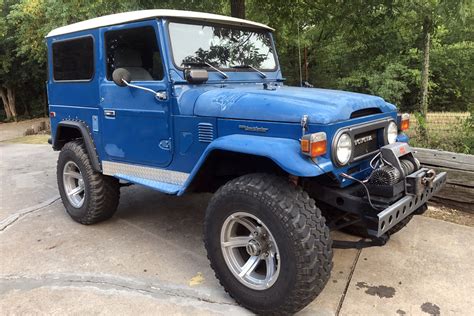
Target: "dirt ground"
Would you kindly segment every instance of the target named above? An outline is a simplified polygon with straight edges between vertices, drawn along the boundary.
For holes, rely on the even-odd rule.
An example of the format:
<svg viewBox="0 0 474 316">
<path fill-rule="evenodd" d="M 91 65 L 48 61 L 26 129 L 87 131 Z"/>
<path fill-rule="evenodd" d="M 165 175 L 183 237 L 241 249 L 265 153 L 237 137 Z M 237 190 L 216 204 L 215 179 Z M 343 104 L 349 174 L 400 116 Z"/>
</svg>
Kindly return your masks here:
<svg viewBox="0 0 474 316">
<path fill-rule="evenodd" d="M 49 118 L 37 118 L 35 119 L 22 121 L 18 122 L 4 123 L 0 123 L 0 142 L 17 138 L 22 137 L 27 129 L 37 125 L 41 122 L 49 122 Z"/>
<path fill-rule="evenodd" d="M 443 206 L 443 205 L 433 203 L 429 203 L 430 207 L 424 215 L 432 218 L 467 226 L 474 227 L 474 214 Z"/>
</svg>

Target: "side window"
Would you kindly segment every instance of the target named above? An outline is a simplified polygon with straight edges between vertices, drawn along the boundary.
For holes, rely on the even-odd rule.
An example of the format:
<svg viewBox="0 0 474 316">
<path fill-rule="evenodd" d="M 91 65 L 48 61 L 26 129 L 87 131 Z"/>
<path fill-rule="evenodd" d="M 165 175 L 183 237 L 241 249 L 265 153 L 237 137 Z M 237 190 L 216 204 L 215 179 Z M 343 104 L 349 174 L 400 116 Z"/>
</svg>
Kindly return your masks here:
<svg viewBox="0 0 474 316">
<path fill-rule="evenodd" d="M 107 79 L 112 81 L 112 74 L 115 69 L 120 68 L 126 68 L 131 74 L 132 80 L 144 81 L 155 80 L 159 80 L 163 79 L 163 71 L 162 60 L 160 55 L 155 32 L 152 27 L 140 27 L 126 30 L 110 31 L 105 33 Z"/>
<path fill-rule="evenodd" d="M 91 80 L 94 75 L 94 58 L 93 47 L 94 43 L 91 36 L 57 42 L 52 44 L 53 64 L 53 76 L 54 80 L 59 81 L 82 80 Z"/>
</svg>

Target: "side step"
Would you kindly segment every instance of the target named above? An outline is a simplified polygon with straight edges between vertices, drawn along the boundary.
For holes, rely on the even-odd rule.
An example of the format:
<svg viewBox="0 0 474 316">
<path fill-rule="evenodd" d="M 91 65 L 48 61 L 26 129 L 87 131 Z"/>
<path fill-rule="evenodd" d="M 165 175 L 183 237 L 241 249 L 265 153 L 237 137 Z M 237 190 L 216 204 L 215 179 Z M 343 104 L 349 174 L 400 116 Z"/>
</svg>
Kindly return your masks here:
<svg viewBox="0 0 474 316">
<path fill-rule="evenodd" d="M 139 184 L 168 194 L 177 194 L 184 189 L 184 186 L 189 177 L 188 173 L 140 165 L 129 164 L 120 162 L 102 161 L 102 166 L 103 174 L 116 177 L 116 178 L 130 182 L 135 184 Z"/>
<path fill-rule="evenodd" d="M 182 185 L 171 184 L 157 181 L 141 178 L 136 177 L 128 175 L 119 174 L 115 174 L 114 177 L 131 182 L 131 183 L 138 184 L 169 194 L 176 194 L 182 189 Z"/>
</svg>

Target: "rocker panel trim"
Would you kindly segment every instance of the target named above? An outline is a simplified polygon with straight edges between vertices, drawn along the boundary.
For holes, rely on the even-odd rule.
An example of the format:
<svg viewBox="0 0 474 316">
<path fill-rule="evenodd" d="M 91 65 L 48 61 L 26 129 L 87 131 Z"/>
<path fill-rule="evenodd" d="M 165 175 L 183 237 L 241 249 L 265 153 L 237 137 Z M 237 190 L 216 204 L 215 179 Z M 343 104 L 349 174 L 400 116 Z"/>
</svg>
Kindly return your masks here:
<svg viewBox="0 0 474 316">
<path fill-rule="evenodd" d="M 103 174 L 117 177 L 122 179 L 126 176 L 130 177 L 129 179 L 137 178 L 145 180 L 151 180 L 151 181 L 164 183 L 182 186 L 187 180 L 190 174 L 181 172 L 175 171 L 130 164 L 116 162 L 106 161 L 102 161 Z M 130 180 L 134 182 L 136 181 Z"/>
</svg>

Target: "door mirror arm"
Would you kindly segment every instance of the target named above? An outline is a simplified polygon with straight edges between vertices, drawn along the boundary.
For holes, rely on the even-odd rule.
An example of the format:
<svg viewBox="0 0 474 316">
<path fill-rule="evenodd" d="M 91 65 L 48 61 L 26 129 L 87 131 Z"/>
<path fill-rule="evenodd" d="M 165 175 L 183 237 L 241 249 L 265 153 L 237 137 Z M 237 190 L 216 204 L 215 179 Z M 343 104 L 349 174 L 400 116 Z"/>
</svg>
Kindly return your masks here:
<svg viewBox="0 0 474 316">
<path fill-rule="evenodd" d="M 152 93 L 155 97 L 158 100 L 162 101 L 167 99 L 167 95 L 166 91 L 158 91 L 158 92 L 148 88 L 132 84 L 128 82 L 124 79 L 122 79 L 123 84 L 131 88 L 139 89 L 145 91 Z"/>
<path fill-rule="evenodd" d="M 114 71 L 112 75 L 113 79 L 113 80 L 118 86 L 122 87 L 129 86 L 127 87 L 138 89 L 149 92 L 153 94 L 157 100 L 162 101 L 167 100 L 167 95 L 166 91 L 155 91 L 151 89 L 132 84 L 130 83 L 132 78 L 130 73 L 127 69 L 123 68 L 119 68 L 115 70 Z"/>
</svg>

